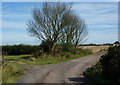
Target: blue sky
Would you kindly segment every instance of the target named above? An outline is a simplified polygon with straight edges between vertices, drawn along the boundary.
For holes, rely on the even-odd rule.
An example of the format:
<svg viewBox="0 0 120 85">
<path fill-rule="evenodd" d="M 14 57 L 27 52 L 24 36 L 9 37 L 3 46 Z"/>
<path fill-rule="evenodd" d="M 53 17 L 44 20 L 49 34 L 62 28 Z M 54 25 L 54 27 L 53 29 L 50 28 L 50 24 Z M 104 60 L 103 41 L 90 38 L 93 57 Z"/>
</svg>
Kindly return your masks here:
<svg viewBox="0 0 120 85">
<path fill-rule="evenodd" d="M 89 32 L 87 41 L 83 43 L 113 43 L 118 40 L 118 3 L 116 2 L 74 2 L 73 5 L 72 10 L 82 18 L 86 22 L 88 31 Z M 40 42 L 41 41 L 35 38 L 29 36 L 27 30 L 26 31 L 27 26 L 26 25 L 27 21 L 31 19 L 32 18 L 31 13 L 32 15 L 32 8 L 36 6 L 41 8 L 42 4 L 42 2 L 6 2 L 2 2 L 2 44 L 6 45 L 7 44 L 22 44 L 20 43 L 27 44 L 39 44 Z M 67 1 L 66 3 L 68 3 Z"/>
</svg>

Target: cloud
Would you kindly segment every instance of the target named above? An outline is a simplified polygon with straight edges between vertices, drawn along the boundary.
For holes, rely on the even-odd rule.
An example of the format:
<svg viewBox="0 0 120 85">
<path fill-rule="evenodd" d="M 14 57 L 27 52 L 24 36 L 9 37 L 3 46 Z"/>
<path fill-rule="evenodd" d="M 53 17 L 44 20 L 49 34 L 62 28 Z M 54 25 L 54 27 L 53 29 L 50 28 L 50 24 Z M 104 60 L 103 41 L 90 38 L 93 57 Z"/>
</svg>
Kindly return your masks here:
<svg viewBox="0 0 120 85">
<path fill-rule="evenodd" d="M 92 27 L 105 28 L 118 28 L 118 25 L 91 25 L 88 27 Z"/>
<path fill-rule="evenodd" d="M 33 37 L 28 36 L 27 33 L 24 33 L 12 31 L 13 32 L 9 31 L 4 31 L 3 34 L 2 39 L 3 37 L 2 42 L 3 45 L 12 44 L 22 44 L 20 43 L 29 44 L 39 44 L 40 42 L 40 41 Z"/>
<path fill-rule="evenodd" d="M 81 19 L 85 20 L 86 24 L 90 25 L 89 24 L 93 25 L 98 24 L 117 24 L 118 20 L 118 4 L 116 3 L 106 2 L 94 3 L 96 2 L 90 3 L 92 2 L 88 3 L 82 2 L 84 3 L 76 3 L 72 6 L 74 7 L 72 8 L 75 13 L 81 17 L 79 18 L 83 18 Z"/>
<path fill-rule="evenodd" d="M 29 19 L 30 21 L 31 16 L 30 18 L 30 15 L 13 15 L 15 16 L 11 15 L 3 15 L 2 22 L 2 27 L 4 31 L 4 29 L 8 29 L 11 30 L 9 29 L 14 30 L 23 30 L 27 28 L 26 22 L 27 23 Z"/>
<path fill-rule="evenodd" d="M 3 21 L 3 26 L 2 24 L 3 29 L 7 29 L 16 30 L 21 29 L 22 30 L 26 28 L 26 23 L 22 22 L 15 22 Z"/>
<path fill-rule="evenodd" d="M 19 0 L 21 1 L 13 0 L 1 0 L 4 2 L 57 2 L 57 1 L 61 2 L 59 1 L 64 2 L 118 2 L 120 0 L 33 0 L 35 1 L 31 0 Z"/>
<path fill-rule="evenodd" d="M 16 16 L 16 15 L 23 15 L 24 16 L 24 15 L 29 15 L 31 13 L 32 10 L 32 7 L 29 6 L 22 5 L 22 3 L 17 3 L 17 5 L 15 5 L 16 3 L 3 3 L 3 5 L 2 5 L 2 13 L 3 13 L 3 15 L 5 16 L 5 15 L 15 15 Z M 11 7 L 13 5 L 13 7 Z M 19 5 L 17 6 L 17 5 Z M 21 6 L 23 6 L 21 7 Z"/>
<path fill-rule="evenodd" d="M 118 29 L 104 29 L 100 30 L 101 29 L 97 30 L 90 30 L 89 33 L 87 41 L 84 43 L 100 43 L 98 44 L 102 43 L 100 44 L 105 43 L 114 43 L 117 39 L 118 41 Z"/>
<path fill-rule="evenodd" d="M 117 24 L 118 22 L 118 14 L 81 14 L 80 17 L 83 16 L 81 17 L 85 19 L 83 20 L 85 20 L 87 24 L 93 24 L 91 25 L 100 24 Z"/>
<path fill-rule="evenodd" d="M 75 3 L 72 8 L 74 10 L 76 10 L 80 12 L 82 11 L 82 13 L 84 13 L 89 14 L 87 13 L 92 14 L 90 13 L 94 14 L 98 13 L 96 14 L 105 13 L 111 13 L 109 12 L 113 13 L 115 13 L 111 11 L 115 11 L 119 9 L 116 8 L 118 8 L 118 4 L 116 3 L 107 2 L 103 2 L 95 3 L 97 2 L 93 3 L 95 2 L 88 2 L 90 3 L 83 2 L 85 3 L 81 2 L 83 3 Z"/>
</svg>

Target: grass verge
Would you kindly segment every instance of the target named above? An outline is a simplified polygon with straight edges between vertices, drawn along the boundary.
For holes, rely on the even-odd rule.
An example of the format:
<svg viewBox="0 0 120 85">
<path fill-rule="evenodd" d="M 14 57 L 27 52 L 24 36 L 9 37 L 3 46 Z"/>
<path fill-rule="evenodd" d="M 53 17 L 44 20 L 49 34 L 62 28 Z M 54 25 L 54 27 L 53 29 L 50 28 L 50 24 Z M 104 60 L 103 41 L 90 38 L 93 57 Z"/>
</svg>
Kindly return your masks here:
<svg viewBox="0 0 120 85">
<path fill-rule="evenodd" d="M 2 72 L 2 76 L 3 74 L 2 79 L 2 83 L 16 83 L 17 79 L 19 79 L 23 73 L 23 70 L 19 68 L 19 67 L 14 64 L 9 62 L 10 63 L 6 62 L 3 62 L 2 68 L 3 66 Z"/>
</svg>

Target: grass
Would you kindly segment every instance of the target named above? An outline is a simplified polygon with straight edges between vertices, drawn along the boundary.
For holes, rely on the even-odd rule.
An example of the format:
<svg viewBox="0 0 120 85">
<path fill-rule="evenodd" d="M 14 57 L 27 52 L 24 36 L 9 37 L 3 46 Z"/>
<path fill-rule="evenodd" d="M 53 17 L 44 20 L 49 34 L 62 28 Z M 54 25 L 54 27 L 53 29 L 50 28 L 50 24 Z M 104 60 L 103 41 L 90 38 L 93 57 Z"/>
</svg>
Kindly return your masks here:
<svg viewBox="0 0 120 85">
<path fill-rule="evenodd" d="M 85 55 L 79 55 L 75 54 L 77 55 L 70 55 L 70 57 L 66 58 L 67 57 L 60 58 L 62 57 L 52 57 L 52 55 L 47 55 L 49 56 L 45 59 L 39 59 L 31 60 L 32 56 L 30 55 L 11 55 L 13 56 L 10 55 L 4 56 L 4 61 L 6 61 L 17 65 L 24 64 L 25 66 L 25 64 L 29 65 L 27 64 L 32 65 L 39 65 L 52 64 L 56 63 L 63 62 L 70 60 L 76 59 L 82 57 L 83 56 L 87 56 Z"/>
<path fill-rule="evenodd" d="M 32 65 L 39 65 L 52 64 L 56 63 L 63 62 L 70 60 L 76 59 L 81 57 L 84 56 L 92 54 L 92 52 L 90 50 L 86 49 L 82 50 L 79 51 L 79 49 L 76 54 L 73 50 L 72 54 L 71 52 L 62 52 L 58 54 L 58 53 L 53 54 L 55 55 L 51 54 L 47 54 L 44 56 L 42 56 L 37 59 L 34 58 L 33 55 L 9 55 L 3 56 L 4 61 L 5 61 L 18 65 L 22 64 L 26 64 L 29 65 L 27 64 Z"/>
<path fill-rule="evenodd" d="M 19 68 L 19 67 L 14 64 L 9 62 L 10 63 L 6 62 L 3 62 L 3 66 L 1 67 L 3 67 L 2 72 L 2 76 L 3 74 L 2 79 L 2 83 L 16 83 L 16 81 L 20 78 L 23 73 L 23 70 Z"/>
</svg>

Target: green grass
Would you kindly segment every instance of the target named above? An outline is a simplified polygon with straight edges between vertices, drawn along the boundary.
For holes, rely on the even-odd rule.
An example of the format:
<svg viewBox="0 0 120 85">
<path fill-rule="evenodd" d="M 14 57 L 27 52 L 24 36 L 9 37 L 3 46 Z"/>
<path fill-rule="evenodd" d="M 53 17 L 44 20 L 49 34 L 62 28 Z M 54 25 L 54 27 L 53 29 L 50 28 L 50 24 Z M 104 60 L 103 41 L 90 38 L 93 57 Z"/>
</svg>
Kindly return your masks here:
<svg viewBox="0 0 120 85">
<path fill-rule="evenodd" d="M 83 56 L 89 55 L 92 53 L 84 54 L 77 54 L 65 53 L 67 52 L 63 53 L 65 52 L 61 53 L 61 55 L 57 56 L 58 55 L 53 55 L 55 56 L 48 54 L 49 55 L 45 55 L 47 56 L 43 58 L 39 58 L 34 60 L 30 59 L 33 58 L 32 55 L 9 55 L 3 56 L 4 60 L 6 61 L 17 65 L 24 64 L 39 65 L 52 64 L 56 63 L 63 62 L 75 59 L 79 58 Z"/>
<path fill-rule="evenodd" d="M 25 57 L 32 56 L 30 55 L 6 55 L 2 57 L 5 59 L 21 59 Z"/>
<path fill-rule="evenodd" d="M 20 78 L 23 73 L 23 70 L 19 68 L 19 67 L 12 63 L 8 62 L 3 62 L 3 66 L 1 67 L 3 67 L 2 72 L 2 83 L 16 83 L 16 81 Z"/>
</svg>

